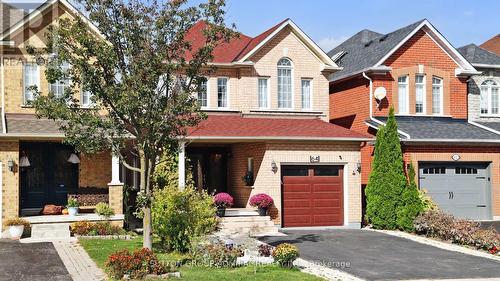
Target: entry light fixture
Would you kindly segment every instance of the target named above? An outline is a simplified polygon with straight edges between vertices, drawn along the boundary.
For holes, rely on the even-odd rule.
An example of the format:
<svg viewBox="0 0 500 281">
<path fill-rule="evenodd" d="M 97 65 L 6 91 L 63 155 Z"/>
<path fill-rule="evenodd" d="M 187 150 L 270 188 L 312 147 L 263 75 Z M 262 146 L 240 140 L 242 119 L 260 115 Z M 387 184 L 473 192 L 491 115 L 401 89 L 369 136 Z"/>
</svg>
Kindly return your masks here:
<svg viewBox="0 0 500 281">
<path fill-rule="evenodd" d="M 276 162 L 273 160 L 271 164 L 271 168 L 273 173 L 275 173 L 279 170 L 278 169 Z"/>
<path fill-rule="evenodd" d="M 362 166 L 360 162 L 357 162 L 357 169 L 358 173 L 361 173 L 361 170 Z"/>
<path fill-rule="evenodd" d="M 14 162 L 11 158 L 10 160 L 8 160 L 7 164 L 9 171 L 13 172 L 14 170 L 15 163 Z"/>
<path fill-rule="evenodd" d="M 80 163 L 80 159 L 78 157 L 75 153 L 71 153 L 70 157 L 68 158 L 67 162 L 69 162 L 73 164 L 76 164 Z"/>
<path fill-rule="evenodd" d="M 19 166 L 23 168 L 25 167 L 29 167 L 31 166 L 30 162 L 28 158 L 24 153 L 23 151 L 23 154 L 20 159 L 19 162 Z"/>
</svg>

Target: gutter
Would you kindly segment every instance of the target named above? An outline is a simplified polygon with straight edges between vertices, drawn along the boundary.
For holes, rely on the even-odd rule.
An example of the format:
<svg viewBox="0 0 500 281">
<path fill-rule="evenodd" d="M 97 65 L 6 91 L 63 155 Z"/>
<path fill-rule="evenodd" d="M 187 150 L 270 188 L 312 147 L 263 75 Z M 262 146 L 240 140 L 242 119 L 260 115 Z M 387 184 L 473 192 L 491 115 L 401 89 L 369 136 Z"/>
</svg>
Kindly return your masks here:
<svg viewBox="0 0 500 281">
<path fill-rule="evenodd" d="M 362 76 L 368 80 L 369 80 L 370 87 L 369 98 L 369 116 L 370 120 L 380 125 L 386 126 L 385 125 L 385 123 L 373 117 L 373 101 L 372 103 L 373 97 L 373 80 L 369 77 L 367 76 L 365 72 L 362 72 Z M 410 136 L 410 135 L 398 129 L 398 133 L 404 136 L 408 139 L 412 138 Z"/>
<path fill-rule="evenodd" d="M 473 63 L 472 65 L 475 67 L 482 68 L 493 68 L 500 69 L 500 64 L 493 64 L 495 65 L 489 64 L 477 64 Z"/>
<path fill-rule="evenodd" d="M 497 139 L 412 139 L 410 140 L 402 140 L 403 142 L 418 143 L 434 143 L 438 142 L 455 143 L 459 143 L 457 144 L 464 143 L 480 143 L 478 144 L 485 143 L 491 143 L 493 144 L 500 143 L 500 139 L 496 140 Z"/>
<path fill-rule="evenodd" d="M 358 138 L 348 137 L 308 137 L 272 136 L 254 136 L 256 137 L 248 136 L 191 136 L 187 136 L 186 139 L 191 140 L 246 140 L 250 141 L 257 140 L 277 140 L 288 141 L 286 140 L 294 141 L 298 140 L 303 141 L 353 141 L 360 142 L 371 141 L 374 139 L 369 137 L 364 138 L 362 137 Z"/>
<path fill-rule="evenodd" d="M 469 124 L 476 126 L 480 128 L 496 134 L 499 134 L 500 136 L 500 131 L 498 131 L 483 125 L 475 122 L 471 120 L 467 120 Z"/>
</svg>

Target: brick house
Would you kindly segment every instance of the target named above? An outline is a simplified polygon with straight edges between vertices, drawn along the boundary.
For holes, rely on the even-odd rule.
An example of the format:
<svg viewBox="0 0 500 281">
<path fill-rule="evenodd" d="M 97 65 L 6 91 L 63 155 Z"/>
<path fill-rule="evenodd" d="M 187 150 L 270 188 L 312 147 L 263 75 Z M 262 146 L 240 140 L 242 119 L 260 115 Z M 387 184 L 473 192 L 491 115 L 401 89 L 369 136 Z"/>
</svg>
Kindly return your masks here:
<svg viewBox="0 0 500 281">
<path fill-rule="evenodd" d="M 254 37 L 243 35 L 219 46 L 214 51 L 214 57 L 210 65 L 216 69 L 207 72 L 207 80 L 202 83 L 198 97 L 201 107 L 209 116 L 196 128 L 191 130 L 180 153 L 180 167 L 184 166 L 185 156 L 190 159 L 189 163 L 196 186 L 212 192 L 227 192 L 235 198 L 235 208 L 249 207 L 249 198 L 256 193 L 266 193 L 273 197 L 276 206 L 271 211 L 272 220 L 283 227 L 310 226 L 325 226 L 360 227 L 361 218 L 360 159 L 360 144 L 372 138 L 368 135 L 359 133 L 328 123 L 329 114 L 328 95 L 328 76 L 339 69 L 333 61 L 290 20 L 286 20 Z M 204 22 L 198 22 L 187 35 L 195 47 L 203 38 Z M 181 179 L 184 174 L 181 168 Z"/>
<path fill-rule="evenodd" d="M 433 199 L 441 208 L 458 216 L 482 220 L 500 218 L 500 136 L 496 131 L 473 121 L 468 104 L 468 80 L 471 76 L 480 74 L 472 64 L 445 39 L 428 20 L 422 20 L 384 35 L 368 30 L 362 30 L 332 50 L 328 53 L 343 70 L 333 73 L 330 77 L 330 122 L 359 132 L 375 135 L 378 127 L 385 123 L 390 106 L 394 107 L 402 144 L 405 163 L 413 163 L 417 170 L 419 187 L 426 190 Z M 361 149 L 362 159 L 362 186 L 367 185 L 374 145 L 367 145 Z"/>
<path fill-rule="evenodd" d="M 89 209 L 99 201 L 108 202 L 117 215 L 111 218 L 119 223 L 123 220 L 123 184 L 120 180 L 121 169 L 117 158 L 112 156 L 109 151 L 93 155 L 76 154 L 72 147 L 62 143 L 64 136 L 55 122 L 47 119 L 38 119 L 33 108 L 26 104 L 34 97 L 27 87 L 37 85 L 43 94 L 54 93 L 62 93 L 69 83 L 62 81 L 50 85 L 45 77 L 45 62 L 37 61 L 25 51 L 28 44 L 38 48 L 45 48 L 44 41 L 48 26 L 62 17 L 84 17 L 71 4 L 63 0 L 59 1 L 51 0 L 33 7 L 31 12 L 2 3 L 0 7 L 2 15 L 0 43 L 0 83 L 1 105 L 0 142 L 0 233 L 5 220 L 12 217 L 38 215 L 45 204 L 66 205 L 68 196 L 78 197 L 81 204 L 86 204 Z M 82 107 L 87 106 L 89 101 L 88 93 L 82 93 L 78 98 Z M 97 28 L 89 22 L 91 28 Z"/>
<path fill-rule="evenodd" d="M 481 48 L 494 53 L 497 55 L 500 55 L 500 34 L 497 34 L 497 35 L 491 38 L 480 45 Z"/>
</svg>

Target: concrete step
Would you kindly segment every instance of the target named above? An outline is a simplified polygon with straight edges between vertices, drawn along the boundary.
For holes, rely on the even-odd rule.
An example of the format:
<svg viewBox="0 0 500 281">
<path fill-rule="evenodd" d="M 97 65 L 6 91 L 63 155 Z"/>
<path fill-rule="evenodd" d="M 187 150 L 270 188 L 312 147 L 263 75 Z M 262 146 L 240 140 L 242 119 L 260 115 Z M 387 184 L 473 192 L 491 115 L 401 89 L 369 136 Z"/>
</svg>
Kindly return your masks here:
<svg viewBox="0 0 500 281">
<path fill-rule="evenodd" d="M 222 227 L 250 227 L 269 226 L 274 226 L 274 223 L 271 221 L 251 222 L 239 221 L 237 222 L 223 222 L 219 223 L 219 226 Z"/>
<path fill-rule="evenodd" d="M 274 225 L 273 221 L 271 220 L 270 216 L 246 215 L 242 216 L 229 217 L 225 216 L 220 219 L 219 227 L 221 232 L 231 234 L 229 233 L 247 234 L 252 235 L 262 233 L 278 233 L 278 227 Z"/>
<path fill-rule="evenodd" d="M 240 234 L 257 235 L 263 233 L 267 233 L 271 234 L 279 232 L 277 227 L 275 226 L 262 226 L 260 227 L 241 227 L 227 228 L 223 228 L 219 231 L 222 233 L 226 233 L 229 234 L 236 233 Z"/>
<path fill-rule="evenodd" d="M 238 217 L 223 217 L 219 220 L 222 222 L 256 222 L 271 221 L 271 220 L 270 216 L 242 216 Z"/>
<path fill-rule="evenodd" d="M 254 209 L 238 208 L 230 208 L 225 210 L 225 217 L 234 217 L 253 216 L 258 216 L 258 211 Z"/>
<path fill-rule="evenodd" d="M 46 224 L 33 224 L 31 227 L 31 238 L 36 239 L 53 239 L 70 238 L 71 234 L 69 228 L 69 223 L 50 223 Z"/>
</svg>

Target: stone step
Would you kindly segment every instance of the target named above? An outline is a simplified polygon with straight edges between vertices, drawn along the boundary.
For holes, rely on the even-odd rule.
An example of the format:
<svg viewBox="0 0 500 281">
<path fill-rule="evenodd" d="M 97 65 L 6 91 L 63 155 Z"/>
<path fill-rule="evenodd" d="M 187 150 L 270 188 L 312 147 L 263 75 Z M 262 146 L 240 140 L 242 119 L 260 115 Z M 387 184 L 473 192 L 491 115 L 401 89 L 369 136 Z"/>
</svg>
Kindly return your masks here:
<svg viewBox="0 0 500 281">
<path fill-rule="evenodd" d="M 256 235 L 262 233 L 278 233 L 279 231 L 277 227 L 275 226 L 260 226 L 258 227 L 241 227 L 227 228 L 223 228 L 219 231 L 222 233 L 233 234 L 231 233 L 245 234 Z"/>
<path fill-rule="evenodd" d="M 229 227 L 227 228 L 236 227 L 250 227 L 269 226 L 274 226 L 274 224 L 272 221 L 252 222 L 239 221 L 237 222 L 223 222 L 219 223 L 219 227 L 223 228 L 224 227 Z"/>
<path fill-rule="evenodd" d="M 33 224 L 31 227 L 31 238 L 36 239 L 51 239 L 70 238 L 71 234 L 69 228 L 69 223 L 50 223 L 46 224 Z"/>
<path fill-rule="evenodd" d="M 229 209 L 226 209 L 225 212 L 225 217 L 234 217 L 253 216 L 258 216 L 258 211 L 254 209 L 238 208 L 233 208 Z"/>
<path fill-rule="evenodd" d="M 239 217 L 223 217 L 219 220 L 222 222 L 256 222 L 271 221 L 271 218 L 268 216 L 243 216 Z"/>
</svg>

